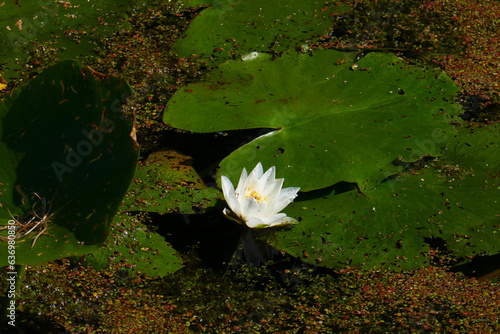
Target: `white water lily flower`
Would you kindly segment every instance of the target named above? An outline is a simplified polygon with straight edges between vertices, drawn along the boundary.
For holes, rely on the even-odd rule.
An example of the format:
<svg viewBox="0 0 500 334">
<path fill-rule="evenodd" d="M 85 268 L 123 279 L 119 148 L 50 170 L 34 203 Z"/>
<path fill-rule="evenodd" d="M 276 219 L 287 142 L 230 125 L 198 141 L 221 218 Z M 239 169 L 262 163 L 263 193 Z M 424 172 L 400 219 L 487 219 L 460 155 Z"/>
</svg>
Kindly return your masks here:
<svg viewBox="0 0 500 334">
<path fill-rule="evenodd" d="M 274 166 L 270 168 L 263 174 L 263 165 L 259 162 L 249 175 L 244 167 L 236 191 L 230 180 L 225 176 L 221 177 L 223 193 L 229 207 L 232 211 L 225 208 L 223 212 L 227 217 L 240 223 L 245 224 L 251 228 L 263 228 L 296 223 L 295 219 L 289 217 L 284 213 L 278 213 L 281 211 L 294 200 L 300 187 L 281 188 L 285 179 L 275 179 L 276 168 Z"/>
</svg>

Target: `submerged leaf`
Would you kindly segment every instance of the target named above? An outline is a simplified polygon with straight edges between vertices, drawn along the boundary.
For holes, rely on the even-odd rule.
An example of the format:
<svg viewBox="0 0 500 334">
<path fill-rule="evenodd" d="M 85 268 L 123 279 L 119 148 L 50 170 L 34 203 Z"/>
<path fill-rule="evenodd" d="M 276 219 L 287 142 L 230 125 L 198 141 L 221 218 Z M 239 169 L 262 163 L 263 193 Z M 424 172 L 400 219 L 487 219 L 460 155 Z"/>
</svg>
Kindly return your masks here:
<svg viewBox="0 0 500 334">
<path fill-rule="evenodd" d="M 197 213 L 212 205 L 215 200 L 222 195 L 214 188 L 208 188 L 191 165 L 192 159 L 173 150 L 156 152 L 149 156 L 147 160 L 139 164 L 131 184 L 122 205 L 124 210 L 133 211 L 142 211 L 164 213 L 173 213 L 190 214 Z"/>
<path fill-rule="evenodd" d="M 85 258 L 84 266 L 88 265 L 97 269 L 106 268 L 111 264 L 121 264 L 132 274 L 142 273 L 151 276 L 164 276 L 181 269 L 183 265 L 179 255 L 169 243 L 164 240 L 164 238 L 157 233 L 148 229 L 136 217 L 121 213 L 115 216 L 110 233 L 110 236 L 105 244 L 92 254 Z"/>
</svg>

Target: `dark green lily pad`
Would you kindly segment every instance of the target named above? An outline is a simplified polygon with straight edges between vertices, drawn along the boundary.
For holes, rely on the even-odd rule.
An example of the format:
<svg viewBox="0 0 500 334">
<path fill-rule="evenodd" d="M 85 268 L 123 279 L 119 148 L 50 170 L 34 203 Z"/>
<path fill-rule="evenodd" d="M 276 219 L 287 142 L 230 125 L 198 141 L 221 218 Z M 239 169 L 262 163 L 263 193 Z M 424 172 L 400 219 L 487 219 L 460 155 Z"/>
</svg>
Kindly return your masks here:
<svg viewBox="0 0 500 334">
<path fill-rule="evenodd" d="M 219 63 L 232 57 L 256 51 L 260 52 L 264 51 L 268 52 L 279 53 L 291 48 L 300 48 L 311 40 L 315 40 L 320 36 L 328 33 L 336 16 L 345 12 L 348 7 L 344 5 L 328 3 L 323 1 L 311 1 L 291 0 L 276 2 L 261 0 L 244 1 L 240 0 L 231 0 L 225 1 L 217 0 L 197 1 L 187 1 L 187 5 L 194 5 L 208 4 L 209 8 L 202 10 L 190 24 L 187 30 L 173 46 L 173 50 L 182 56 L 187 57 L 196 54 L 208 58 L 214 63 Z"/>
<path fill-rule="evenodd" d="M 192 214 L 201 212 L 206 208 L 214 205 L 214 201 L 221 196 L 220 192 L 214 188 L 207 188 L 205 184 L 191 165 L 193 159 L 174 151 L 162 151 L 156 152 L 149 156 L 147 160 L 139 164 L 131 184 L 122 205 L 122 209 L 128 211 L 142 211 L 164 213 L 171 213 Z"/>
<path fill-rule="evenodd" d="M 208 81 L 189 85 L 171 98 L 164 115 L 164 121 L 174 127 L 195 132 L 210 132 L 257 128 L 271 128 L 276 130 L 241 147 L 222 161 L 218 175 L 225 175 L 236 183 L 243 167 L 250 171 L 260 160 L 266 168 L 276 165 L 278 177 L 285 177 L 287 186 L 300 186 L 303 192 L 330 186 L 340 181 L 356 182 L 363 189 L 369 189 L 399 169 L 393 162 L 399 158 L 408 161 L 413 161 L 425 155 L 439 155 L 440 149 L 456 132 L 451 125 L 461 108 L 453 102 L 457 89 L 449 77 L 442 73 L 408 65 L 392 54 L 371 53 L 357 62 L 356 71 L 352 67 L 358 54 L 316 49 L 313 55 L 290 53 L 274 60 L 265 54 L 248 61 L 228 61 L 210 73 Z"/>
<path fill-rule="evenodd" d="M 14 216 L 25 225 L 33 214 L 21 218 L 34 208 L 39 217 L 33 221 L 39 221 L 46 216 L 47 230 L 41 235 L 43 223 L 16 244 L 15 259 L 16 264 L 35 264 L 72 255 L 86 254 L 95 250 L 105 241 L 112 219 L 127 189 L 135 169 L 138 153 L 131 121 L 127 120 L 121 110 L 121 105 L 131 93 L 129 86 L 122 80 L 114 77 L 105 78 L 75 61 L 66 61 L 46 70 L 25 87 L 13 93 L 6 103 L 0 105 L 0 222 L 5 227 Z M 7 242 L 1 242 L 2 252 L 7 253 Z M 8 262 L 5 256 L 0 264 L 4 265 Z M 7 237 L 7 230 L 2 230 L 2 236 Z"/>
<path fill-rule="evenodd" d="M 17 1 L 4 1 L 0 9 L 0 54 L 3 64 L 3 76 L 8 80 L 17 76 L 16 72 L 22 70 L 26 60 L 29 55 L 26 51 L 28 46 L 32 41 L 49 42 L 44 50 L 40 50 L 40 56 L 45 56 L 55 50 L 61 60 L 73 59 L 81 55 L 92 55 L 92 50 L 99 41 L 91 36 L 95 34 L 104 34 L 115 31 L 118 26 L 127 26 L 128 22 L 123 19 L 133 1 L 125 1 L 95 0 L 91 1 L 83 0 L 60 1 L 44 0 L 19 0 Z"/>
<path fill-rule="evenodd" d="M 284 211 L 301 221 L 293 229 L 276 233 L 269 241 L 277 248 L 310 263 L 331 268 L 351 266 L 371 268 L 384 267 L 407 269 L 430 264 L 430 258 L 425 256 L 433 246 L 449 251 L 448 256 L 459 262 L 480 254 L 495 254 L 500 252 L 498 238 L 500 234 L 499 206 L 500 196 L 500 130 L 498 126 L 490 126 L 477 129 L 462 129 L 456 139 L 443 151 L 443 156 L 422 169 L 408 169 L 391 179 L 361 193 L 354 189 L 354 185 L 338 184 L 330 188 L 301 195 L 298 200 Z"/>
<path fill-rule="evenodd" d="M 117 214 L 113 221 L 109 237 L 105 244 L 92 254 L 86 256 L 83 265 L 101 269 L 107 268 L 112 263 L 119 264 L 132 274 L 142 273 L 151 276 L 164 276 L 183 268 L 183 263 L 178 254 L 168 242 L 156 232 L 149 230 L 134 216 L 130 216 L 124 213 Z"/>
</svg>

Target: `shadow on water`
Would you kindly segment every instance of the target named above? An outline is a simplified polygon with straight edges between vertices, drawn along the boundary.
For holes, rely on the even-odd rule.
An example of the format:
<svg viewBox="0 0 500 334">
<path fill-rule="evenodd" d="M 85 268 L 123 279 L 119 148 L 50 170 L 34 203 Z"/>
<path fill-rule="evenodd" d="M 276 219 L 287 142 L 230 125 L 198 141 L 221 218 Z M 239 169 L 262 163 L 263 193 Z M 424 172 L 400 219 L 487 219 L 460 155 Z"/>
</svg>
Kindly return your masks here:
<svg viewBox="0 0 500 334">
<path fill-rule="evenodd" d="M 196 215 L 167 214 L 163 215 L 155 214 L 151 215 L 153 225 L 157 232 L 177 250 L 182 253 L 188 253 L 194 250 L 203 267 L 209 267 L 215 270 L 223 270 L 231 260 L 239 245 L 239 242 L 244 230 L 244 227 L 225 219 L 222 212 L 213 212 Z"/>
<path fill-rule="evenodd" d="M 210 183 L 214 181 L 211 175 L 221 161 L 236 149 L 246 144 L 259 137 L 275 130 L 268 128 L 259 128 L 255 129 L 227 131 L 214 133 L 194 133 L 173 130 L 165 133 L 160 140 L 160 146 L 169 148 L 180 152 L 193 158 L 193 166 L 205 182 Z M 146 157 L 150 152 L 144 152 Z"/>
<path fill-rule="evenodd" d="M 283 252 L 277 250 L 266 243 L 267 234 L 274 233 L 272 229 L 253 230 L 226 219 L 220 211 L 196 215 L 167 214 L 163 215 L 155 214 L 151 216 L 153 228 L 169 242 L 177 250 L 182 254 L 188 254 L 194 251 L 199 262 L 195 265 L 205 268 L 209 268 L 217 272 L 223 272 L 247 265 L 260 266 L 264 265 L 270 270 L 271 274 L 282 275 L 285 269 L 293 268 L 298 272 L 316 275 L 325 275 L 336 276 L 333 270 L 323 268 L 308 264 Z M 287 282 L 288 286 L 293 283 Z"/>
<path fill-rule="evenodd" d="M 438 237 L 432 237 L 428 238 L 424 238 L 424 242 L 428 244 L 430 248 L 437 251 L 439 255 L 436 256 L 431 262 L 432 265 L 437 266 L 447 266 L 451 272 L 457 273 L 461 273 L 470 278 L 475 278 L 481 281 L 500 276 L 500 254 L 490 255 L 478 255 L 465 263 L 465 258 L 457 258 L 453 256 L 453 252 L 448 249 L 446 240 Z"/>
<path fill-rule="evenodd" d="M 487 256 L 479 255 L 475 257 L 469 262 L 465 264 L 455 266 L 451 268 L 451 272 L 460 272 L 469 277 L 474 277 L 480 281 L 484 281 L 492 278 L 500 276 L 500 254 L 496 254 Z"/>
</svg>

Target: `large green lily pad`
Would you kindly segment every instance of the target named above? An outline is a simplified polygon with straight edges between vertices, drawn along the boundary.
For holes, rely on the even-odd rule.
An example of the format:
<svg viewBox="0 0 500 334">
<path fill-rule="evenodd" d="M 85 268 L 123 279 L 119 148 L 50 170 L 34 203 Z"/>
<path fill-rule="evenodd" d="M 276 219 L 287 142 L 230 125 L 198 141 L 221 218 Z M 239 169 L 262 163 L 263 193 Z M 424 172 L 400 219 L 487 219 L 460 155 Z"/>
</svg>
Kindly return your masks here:
<svg viewBox="0 0 500 334">
<path fill-rule="evenodd" d="M 133 211 L 142 211 L 164 213 L 171 213 L 192 214 L 201 212 L 206 208 L 212 206 L 215 200 L 221 196 L 220 192 L 214 188 L 208 188 L 191 165 L 193 159 L 175 151 L 170 150 L 156 152 L 150 155 L 146 161 L 140 163 L 136 171 L 131 184 L 122 205 L 122 210 Z"/>
<path fill-rule="evenodd" d="M 195 54 L 211 59 L 214 64 L 231 58 L 235 56 L 257 51 L 263 51 L 279 53 L 291 48 L 300 48 L 308 42 L 328 33 L 336 16 L 342 14 L 347 10 L 348 6 L 319 1 L 290 0 L 278 2 L 262 0 L 213 0 L 201 1 L 187 1 L 187 5 L 195 5 L 208 4 L 209 8 L 202 10 L 190 24 L 187 30 L 173 46 L 173 50 L 182 56 L 186 57 Z"/>
<path fill-rule="evenodd" d="M 127 189 L 135 169 L 138 153 L 131 121 L 126 119 L 121 110 L 121 105 L 131 93 L 129 86 L 122 80 L 114 77 L 105 78 L 101 75 L 95 75 L 91 70 L 74 61 L 66 61 L 46 70 L 25 87 L 13 93 L 6 103 L 0 105 L 0 224 L 6 226 L 14 217 L 25 225 L 35 215 L 31 212 L 34 207 L 38 217 L 33 220 L 46 222 L 47 230 L 42 234 L 42 224 L 16 243 L 15 264 L 35 264 L 64 257 L 92 252 L 105 241 L 112 219 Z M 2 253 L 7 254 L 7 242 L 1 242 Z M 6 265 L 8 257 L 3 257 L 0 265 Z M 2 236 L 7 237 L 7 230 L 2 230 Z"/>
<path fill-rule="evenodd" d="M 353 185 L 339 184 L 330 188 L 303 194 L 285 212 L 301 221 L 292 229 L 275 233 L 269 240 L 277 248 L 310 263 L 331 268 L 339 268 L 347 265 L 361 267 L 386 267 L 407 269 L 430 264 L 430 258 L 425 256 L 432 247 L 439 246 L 449 251 L 449 256 L 459 262 L 480 254 L 495 254 L 500 252 L 500 221 L 498 208 L 500 199 L 500 130 L 498 126 L 490 126 L 478 129 L 462 129 L 457 137 L 444 151 L 443 156 L 421 169 L 409 169 L 400 173 L 392 179 L 362 193 L 358 192 Z"/>
<path fill-rule="evenodd" d="M 274 60 L 263 54 L 250 61 L 228 61 L 210 73 L 208 81 L 189 85 L 172 97 L 167 106 L 163 121 L 174 127 L 195 132 L 210 132 L 257 128 L 271 128 L 276 130 L 239 148 L 222 161 L 218 176 L 225 175 L 236 182 L 244 166 L 250 171 L 260 160 L 266 168 L 276 165 L 278 177 L 284 177 L 288 186 L 300 186 L 303 192 L 330 186 L 340 181 L 356 182 L 362 190 L 371 188 L 388 176 L 397 172 L 398 168 L 393 162 L 399 157 L 407 161 L 413 161 L 425 155 L 439 155 L 441 146 L 457 132 L 450 124 L 461 108 L 453 102 L 457 89 L 449 77 L 442 73 L 408 65 L 392 54 L 372 53 L 356 62 L 357 54 L 317 49 L 312 56 L 292 52 Z M 357 63 L 357 68 L 353 71 L 353 63 Z"/>
<path fill-rule="evenodd" d="M 17 76 L 16 71 L 22 70 L 28 55 L 26 51 L 31 41 L 48 42 L 40 53 L 40 57 L 46 56 L 52 49 L 56 51 L 60 59 L 64 60 L 73 59 L 81 55 L 92 55 L 92 50 L 99 41 L 90 37 L 93 34 L 104 34 L 115 31 L 117 25 L 124 26 L 126 22 L 126 12 L 134 1 L 125 1 L 95 0 L 91 1 L 83 0 L 60 1 L 44 0 L 19 0 L 15 1 L 5 1 L 0 8 L 0 57 L 2 61 L 3 76 L 8 80 Z"/>
</svg>

